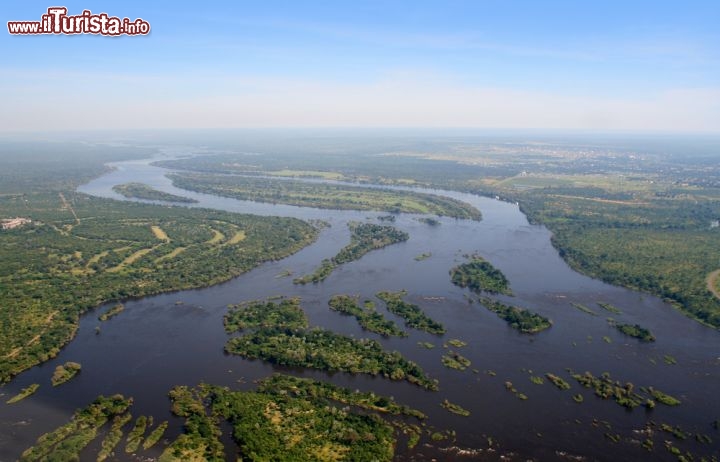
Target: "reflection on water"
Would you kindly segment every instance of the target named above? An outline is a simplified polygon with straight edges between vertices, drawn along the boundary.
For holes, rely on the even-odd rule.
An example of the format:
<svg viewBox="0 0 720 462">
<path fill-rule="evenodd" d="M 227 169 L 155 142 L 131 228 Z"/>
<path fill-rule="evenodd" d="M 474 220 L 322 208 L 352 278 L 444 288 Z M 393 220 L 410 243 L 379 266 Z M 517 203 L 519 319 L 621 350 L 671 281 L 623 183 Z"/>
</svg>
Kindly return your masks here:
<svg viewBox="0 0 720 462">
<path fill-rule="evenodd" d="M 290 277 L 277 278 L 285 269 L 301 275 L 312 271 L 321 260 L 332 256 L 349 241 L 348 220 L 366 220 L 385 213 L 328 210 L 247 202 L 179 190 L 164 176 L 167 170 L 151 166 L 149 161 L 117 162 L 115 170 L 79 188 L 82 193 L 124 199 L 110 189 L 115 183 L 142 182 L 164 191 L 197 199 L 197 206 L 237 212 L 328 220 L 332 226 L 322 231 L 318 242 L 281 261 L 268 263 L 229 282 L 208 288 L 160 295 L 127 302 L 125 312 L 102 325 L 101 335 L 95 335 L 96 313 L 82 318 L 77 337 L 53 360 L 24 372 L 1 391 L 9 396 L 31 383 L 43 383 L 37 394 L 14 406 L 0 407 L 0 460 L 13 460 L 41 434 L 65 422 L 74 409 L 85 405 L 99 394 L 122 393 L 135 398 L 134 415 L 147 414 L 172 422 L 168 436 L 180 432 L 182 421 L 169 414 L 168 390 L 174 385 L 207 382 L 245 389 L 254 388 L 253 381 L 279 370 L 330 381 L 343 386 L 387 394 L 428 414 L 432 425 L 456 430 L 459 447 L 486 447 L 487 435 L 500 443 L 501 452 L 515 452 L 519 461 L 532 456 L 542 460 L 561 459 L 556 450 L 600 460 L 637 460 L 651 455 L 634 443 L 610 444 L 605 438 L 606 426 L 592 426 L 593 418 L 610 423 L 613 432 L 628 437 L 648 420 L 675 424 L 690 432 L 711 433 L 710 422 L 720 418 L 720 402 L 713 395 L 720 387 L 720 337 L 717 332 L 697 324 L 654 297 L 611 286 L 573 272 L 559 257 L 546 228 L 529 224 L 516 205 L 462 193 L 440 192 L 475 205 L 484 214 L 481 222 L 440 218 L 441 226 L 426 226 L 410 214 L 399 215 L 394 225 L 410 234 L 409 241 L 372 252 L 358 261 L 339 267 L 323 284 L 294 286 Z M 311 322 L 348 335 L 373 337 L 419 363 L 432 376 L 439 379 L 441 390 L 435 393 L 378 378 L 287 369 L 223 354 L 226 339 L 221 320 L 228 304 L 281 294 L 299 296 Z M 409 298 L 446 326 L 449 334 L 439 337 L 413 330 L 407 339 L 384 339 L 361 330 L 354 319 L 330 311 L 326 303 L 333 294 L 348 293 L 371 299 L 377 291 L 407 289 Z M 505 273 L 516 296 L 503 299 L 545 315 L 555 321 L 552 329 L 535 336 L 520 335 L 483 307 L 467 301 L 468 292 L 450 284 L 448 269 L 465 260 L 463 255 L 477 252 Z M 649 413 L 639 408 L 629 412 L 612 402 L 599 400 L 584 390 L 585 403 L 576 405 L 570 396 L 581 391 L 565 370 L 610 372 L 613 377 L 640 385 L 652 385 L 683 400 L 677 408 L 659 407 Z M 609 327 L 604 315 L 592 317 L 570 306 L 570 301 L 597 307 L 596 301 L 610 302 L 623 310 L 623 315 L 612 315 L 623 322 L 643 324 L 657 336 L 657 343 L 640 344 Z M 441 366 L 442 344 L 452 337 L 469 342 L 461 354 L 472 361 L 471 369 L 461 372 Z M 84 367 L 77 378 L 57 389 L 47 385 L 54 366 L 70 360 L 80 362 Z M 535 385 L 528 378 L 548 372 L 564 376 L 572 384 L 573 390 L 563 393 L 549 384 Z M 439 407 L 445 397 L 471 411 L 470 418 L 453 415 Z M 421 446 L 413 452 L 417 459 L 449 456 Z M 504 389 L 508 380 L 530 398 L 523 402 Z M 417 346 L 421 340 L 437 344 L 432 351 Z M 667 457 L 663 448 L 656 448 L 652 459 Z M 676 357 L 678 365 L 665 364 L 663 355 Z M 428 260 L 415 261 L 413 257 L 431 251 Z M 486 454 L 491 460 L 500 454 Z"/>
</svg>

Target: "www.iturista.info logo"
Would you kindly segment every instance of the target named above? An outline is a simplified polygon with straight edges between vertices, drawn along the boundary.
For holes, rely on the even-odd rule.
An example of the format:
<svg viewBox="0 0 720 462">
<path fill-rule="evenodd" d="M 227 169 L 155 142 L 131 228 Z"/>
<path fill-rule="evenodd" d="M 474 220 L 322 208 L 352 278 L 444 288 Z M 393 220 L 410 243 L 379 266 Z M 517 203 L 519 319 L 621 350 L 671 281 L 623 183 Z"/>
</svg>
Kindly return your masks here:
<svg viewBox="0 0 720 462">
<path fill-rule="evenodd" d="M 43 14 L 40 21 L 8 21 L 7 26 L 10 34 L 17 35 L 62 34 L 89 34 L 113 36 L 128 35 L 146 35 L 150 33 L 150 24 L 140 18 L 133 20 L 111 16 L 105 13 L 94 14 L 89 10 L 84 10 L 80 15 L 70 16 L 66 7 L 51 7 L 47 9 L 47 14 Z"/>
</svg>

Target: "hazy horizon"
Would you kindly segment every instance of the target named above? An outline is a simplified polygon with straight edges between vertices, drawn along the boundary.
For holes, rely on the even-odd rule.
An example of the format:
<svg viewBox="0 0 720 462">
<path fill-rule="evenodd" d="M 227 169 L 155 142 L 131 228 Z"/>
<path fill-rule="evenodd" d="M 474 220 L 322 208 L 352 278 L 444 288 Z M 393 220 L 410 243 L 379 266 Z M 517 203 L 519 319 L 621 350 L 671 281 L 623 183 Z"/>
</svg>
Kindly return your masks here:
<svg viewBox="0 0 720 462">
<path fill-rule="evenodd" d="M 460 127 L 488 130 L 566 130 L 695 133 L 720 133 L 720 32 L 720 7 L 712 1 L 695 1 L 679 5 L 672 2 L 604 2 L 595 6 L 568 1 L 497 3 L 456 1 L 444 2 L 333 4 L 281 2 L 236 6 L 229 2 L 212 2 L 201 7 L 190 4 L 146 4 L 135 0 L 111 5 L 89 0 L 65 2 L 69 14 L 79 14 L 84 10 L 146 20 L 153 26 L 148 36 L 43 35 L 25 36 L 2 33 L 3 61 L 0 65 L 1 131 L 139 129 L 407 127 L 441 129 Z M 39 20 L 50 5 L 36 0 L 5 5 L 2 21 Z"/>
</svg>

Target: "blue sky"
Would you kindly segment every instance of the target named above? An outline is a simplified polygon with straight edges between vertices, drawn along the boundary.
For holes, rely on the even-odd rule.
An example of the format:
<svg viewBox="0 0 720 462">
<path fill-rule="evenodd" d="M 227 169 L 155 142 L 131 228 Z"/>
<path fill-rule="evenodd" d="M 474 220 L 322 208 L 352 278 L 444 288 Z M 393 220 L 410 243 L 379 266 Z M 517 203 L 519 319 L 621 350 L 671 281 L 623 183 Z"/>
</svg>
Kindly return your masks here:
<svg viewBox="0 0 720 462">
<path fill-rule="evenodd" d="M 10 36 L 6 28 L 0 36 L 0 131 L 102 128 L 182 128 L 296 126 L 467 127 L 720 132 L 720 1 L 518 1 L 506 0 L 444 1 L 358 1 L 152 2 L 128 1 L 104 2 L 88 1 L 59 2 L 75 15 L 86 9 L 121 17 L 142 18 L 150 22 L 153 32 L 147 37 L 53 36 Z M 6 0 L 0 8 L 1 21 L 36 20 L 54 3 Z"/>
</svg>

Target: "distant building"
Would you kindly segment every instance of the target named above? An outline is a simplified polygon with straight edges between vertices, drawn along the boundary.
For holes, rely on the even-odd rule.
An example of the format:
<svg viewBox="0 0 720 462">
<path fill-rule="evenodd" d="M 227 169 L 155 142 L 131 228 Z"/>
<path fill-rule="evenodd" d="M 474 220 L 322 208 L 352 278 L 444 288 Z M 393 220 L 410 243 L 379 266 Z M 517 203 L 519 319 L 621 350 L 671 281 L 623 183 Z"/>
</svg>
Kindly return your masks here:
<svg viewBox="0 0 720 462">
<path fill-rule="evenodd" d="M 0 220 L 1 225 L 3 230 L 8 230 L 16 228 L 22 226 L 26 224 L 31 223 L 31 220 L 27 218 L 17 217 L 16 218 L 4 219 Z"/>
</svg>

